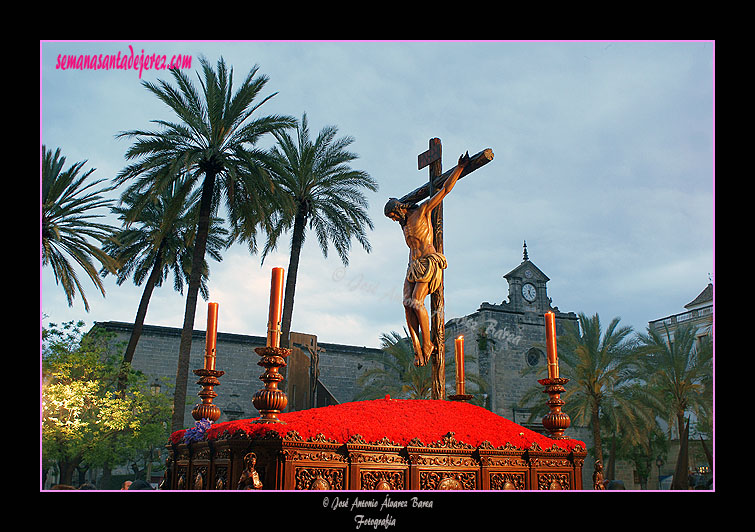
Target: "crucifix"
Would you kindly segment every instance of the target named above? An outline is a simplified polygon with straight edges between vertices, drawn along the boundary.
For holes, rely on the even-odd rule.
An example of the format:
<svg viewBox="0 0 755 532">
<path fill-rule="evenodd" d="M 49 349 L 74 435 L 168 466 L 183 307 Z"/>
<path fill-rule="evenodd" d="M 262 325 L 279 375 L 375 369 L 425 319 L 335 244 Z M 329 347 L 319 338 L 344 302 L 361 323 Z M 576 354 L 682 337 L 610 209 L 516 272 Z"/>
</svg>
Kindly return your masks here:
<svg viewBox="0 0 755 532">
<path fill-rule="evenodd" d="M 399 199 L 391 198 L 385 205 L 384 212 L 386 216 L 400 223 L 410 253 L 403 293 L 403 302 L 410 336 L 415 355 L 415 365 L 424 366 L 432 358 L 432 385 L 431 398 L 436 399 L 445 399 L 445 331 L 443 270 L 448 266 L 444 255 L 443 236 L 443 199 L 453 188 L 456 182 L 464 176 L 493 160 L 493 152 L 489 148 L 470 157 L 468 153 L 460 157 L 457 165 L 443 174 L 441 165 L 442 152 L 440 139 L 434 138 L 429 140 L 429 149 L 418 156 L 418 171 L 429 165 L 429 179 L 427 183 Z M 424 302 L 428 293 L 431 297 L 431 312 L 428 316 Z"/>
</svg>

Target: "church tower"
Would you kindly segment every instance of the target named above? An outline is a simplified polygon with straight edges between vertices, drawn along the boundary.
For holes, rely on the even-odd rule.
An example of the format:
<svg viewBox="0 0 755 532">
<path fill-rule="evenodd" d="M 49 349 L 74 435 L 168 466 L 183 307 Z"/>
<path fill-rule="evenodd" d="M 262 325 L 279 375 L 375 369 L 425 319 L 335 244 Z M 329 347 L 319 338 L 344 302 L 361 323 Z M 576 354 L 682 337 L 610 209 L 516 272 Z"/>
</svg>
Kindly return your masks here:
<svg viewBox="0 0 755 532">
<path fill-rule="evenodd" d="M 509 285 L 509 292 L 508 299 L 511 310 L 527 313 L 543 314 L 550 310 L 550 300 L 547 296 L 547 283 L 550 279 L 536 266 L 529 259 L 525 240 L 523 247 L 523 259 L 521 264 L 504 276 Z"/>
<path fill-rule="evenodd" d="M 522 423 L 529 413 L 518 407 L 519 400 L 528 389 L 537 384 L 535 376 L 521 377 L 521 371 L 528 366 L 539 366 L 546 367 L 547 359 L 545 352 L 545 312 L 551 311 L 555 312 L 557 337 L 563 334 L 566 321 L 577 325 L 577 315 L 572 312 L 565 313 L 553 306 L 547 291 L 548 276 L 530 260 L 525 240 L 521 263 L 503 276 L 508 284 L 508 299 L 498 304 L 483 302 L 477 311 L 467 316 L 450 320 L 446 325 L 446 353 L 453 353 L 453 340 L 460 335 L 465 335 L 465 352 L 476 357 L 478 368 L 468 368 L 467 371 L 475 371 L 488 383 L 484 407 L 517 423 Z M 475 393 L 467 386 L 467 393 Z"/>
</svg>

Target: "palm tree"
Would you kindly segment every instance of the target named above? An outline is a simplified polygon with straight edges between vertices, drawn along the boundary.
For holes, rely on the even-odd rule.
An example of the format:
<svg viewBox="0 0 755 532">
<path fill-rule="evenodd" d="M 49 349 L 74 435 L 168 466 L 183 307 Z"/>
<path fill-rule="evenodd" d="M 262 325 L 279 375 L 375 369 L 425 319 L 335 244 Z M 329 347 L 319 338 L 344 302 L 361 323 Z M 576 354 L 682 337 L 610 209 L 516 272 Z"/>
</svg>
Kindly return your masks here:
<svg viewBox="0 0 755 532">
<path fill-rule="evenodd" d="M 633 462 L 635 470 L 639 479 L 641 489 L 648 489 L 648 481 L 652 471 L 656 466 L 657 457 L 661 457 L 666 455 L 668 450 L 667 441 L 662 430 L 658 424 L 654 423 L 652 427 L 648 427 L 641 442 L 633 442 L 631 447 L 622 446 L 620 453 L 623 459 Z"/>
<path fill-rule="evenodd" d="M 355 140 L 351 137 L 336 138 L 337 130 L 336 126 L 328 126 L 321 130 L 313 143 L 310 139 L 306 113 L 297 127 L 297 138 L 293 139 L 286 131 L 275 132 L 278 143 L 271 151 L 274 161 L 275 182 L 287 197 L 287 204 L 276 212 L 263 253 L 263 261 L 268 252 L 275 249 L 281 235 L 291 228 L 290 257 L 286 282 L 281 328 L 282 340 L 287 345 L 291 324 L 301 249 L 305 240 L 307 227 L 314 231 L 323 254 L 326 258 L 331 241 L 344 265 L 348 265 L 352 236 L 356 239 L 368 253 L 372 250 L 365 232 L 365 226 L 372 230 L 373 224 L 367 213 L 368 203 L 361 189 L 377 191 L 378 185 L 367 173 L 350 168 L 349 163 L 359 157 L 345 149 Z"/>
<path fill-rule="evenodd" d="M 188 175 L 201 190 L 198 226 L 191 265 L 204 264 L 211 217 L 221 200 L 225 200 L 233 235 L 247 241 L 250 251 L 256 252 L 256 227 L 264 223 L 275 198 L 271 181 L 265 168 L 266 152 L 254 147 L 265 135 L 296 124 L 293 118 L 274 115 L 252 119 L 252 114 L 276 94 L 270 95 L 258 103 L 253 103 L 268 81 L 267 76 L 257 75 L 258 67 L 253 67 L 237 91 L 233 93 L 233 70 L 220 58 L 215 71 L 206 59 L 200 58 L 203 76 L 199 78 L 201 94 L 185 73 L 178 69 L 169 70 L 178 88 L 162 80 L 155 84 L 144 81 L 142 85 L 167 105 L 178 116 L 178 122 L 155 121 L 162 129 L 156 132 L 139 130 L 127 131 L 117 136 L 137 139 L 126 153 L 127 160 L 138 159 L 136 163 L 126 167 L 117 177 L 117 184 L 135 179 L 131 189 L 142 194 L 144 203 L 155 197 L 181 176 Z M 198 294 L 202 273 L 200 268 L 192 268 L 189 280 L 179 354 L 174 400 L 174 411 L 171 426 L 174 431 L 183 428 L 190 349 Z"/>
<path fill-rule="evenodd" d="M 132 276 L 135 285 L 140 286 L 146 279 L 129 342 L 123 357 L 124 370 L 132 362 L 134 353 L 141 334 L 151 296 L 155 287 L 159 286 L 173 273 L 174 289 L 182 294 L 185 280 L 188 284 L 197 225 L 199 190 L 191 191 L 188 178 L 184 177 L 173 183 L 153 202 L 148 203 L 134 215 L 130 212 L 140 199 L 126 192 L 121 199 L 121 205 L 112 209 L 124 223 L 124 227 L 105 245 L 104 250 L 117 259 L 120 265 L 116 280 L 119 286 Z M 221 225 L 222 219 L 212 217 L 207 244 L 207 253 L 217 261 L 223 260 L 220 252 L 225 243 L 223 237 L 228 233 Z M 204 300 L 209 298 L 207 283 L 209 273 L 206 261 L 202 268 L 203 273 L 199 290 Z M 118 391 L 124 389 L 126 383 L 121 378 L 128 373 L 122 369 L 118 384 Z M 101 274 L 105 276 L 110 272 L 103 270 Z M 135 222 L 127 222 L 133 216 Z"/>
<path fill-rule="evenodd" d="M 581 312 L 578 317 L 579 327 L 568 323 L 565 329 L 565 333 L 559 340 L 560 375 L 571 380 L 564 397 L 572 423 L 591 426 L 594 443 L 596 460 L 603 461 L 601 433 L 601 421 L 606 409 L 620 405 L 627 409 L 630 405 L 621 394 L 622 386 L 630 384 L 633 376 L 632 358 L 633 346 L 629 338 L 633 328 L 626 326 L 619 326 L 620 318 L 614 318 L 603 333 L 599 314 L 589 317 Z M 534 401 L 535 397 L 542 396 L 542 388 L 534 388 L 523 395 L 522 404 Z M 544 406 L 541 400 L 537 405 Z"/>
<path fill-rule="evenodd" d="M 360 389 L 354 400 L 376 399 L 388 394 L 393 398 L 416 399 L 428 399 L 431 393 L 432 381 L 430 366 L 418 366 L 414 364 L 415 357 L 413 349 L 408 341 L 408 334 L 402 337 L 396 332 L 381 335 L 381 343 L 382 355 L 368 355 L 366 359 L 380 363 L 380 365 L 367 370 L 358 378 L 357 383 Z"/>
<path fill-rule="evenodd" d="M 707 417 L 712 407 L 710 388 L 712 376 L 712 344 L 707 338 L 699 342 L 696 338 L 696 329 L 690 324 L 684 324 L 677 327 L 672 337 L 670 332 L 666 326 L 664 334 L 648 327 L 646 334 L 639 334 L 640 346 L 638 350 L 643 371 L 647 379 L 647 393 L 655 397 L 658 402 L 666 407 L 662 413 L 666 418 L 671 428 L 675 420 L 680 440 L 680 449 L 672 489 L 686 489 L 688 485 L 687 468 L 687 440 L 689 420 L 686 416 L 690 412 L 703 418 Z"/>
<path fill-rule="evenodd" d="M 360 400 L 380 398 L 387 393 L 395 398 L 418 399 L 427 399 L 431 397 L 432 383 L 431 366 L 416 366 L 414 350 L 410 343 L 408 332 L 403 337 L 395 332 L 381 335 L 381 348 L 383 353 L 379 355 L 366 355 L 365 359 L 377 362 L 381 365 L 366 370 L 357 380 L 360 390 L 354 400 Z M 470 402 L 484 407 L 484 394 L 488 385 L 478 374 L 467 371 L 464 380 L 476 385 L 478 391 Z M 448 354 L 446 366 L 446 379 L 453 379 L 456 367 L 452 361 L 453 354 Z M 476 362 L 476 357 L 467 355 L 466 362 Z"/>
<path fill-rule="evenodd" d="M 91 221 L 104 216 L 93 212 L 96 208 L 110 207 L 115 202 L 100 195 L 110 191 L 113 187 L 93 188 L 105 180 L 95 180 L 85 185 L 85 181 L 94 172 L 93 168 L 79 175 L 86 161 L 76 163 L 63 170 L 67 158 L 61 156 L 61 151 L 58 147 L 54 154 L 42 145 L 42 187 L 41 196 L 42 210 L 41 231 L 42 265 L 52 267 L 56 282 L 63 287 L 69 306 L 72 306 L 76 293 L 80 294 L 87 313 L 90 305 L 69 258 L 81 267 L 104 297 L 105 290 L 92 260 L 96 260 L 109 271 L 115 271 L 116 262 L 88 238 L 94 239 L 101 246 L 112 234 L 114 228 L 110 225 Z"/>
<path fill-rule="evenodd" d="M 655 417 L 658 405 L 653 399 L 646 394 L 645 387 L 632 378 L 632 381 L 624 380 L 623 384 L 614 388 L 605 398 L 601 405 L 601 430 L 609 434 L 609 460 L 605 471 L 607 479 L 615 479 L 615 464 L 618 457 L 627 455 L 643 448 L 649 453 L 648 437 L 658 426 Z"/>
</svg>

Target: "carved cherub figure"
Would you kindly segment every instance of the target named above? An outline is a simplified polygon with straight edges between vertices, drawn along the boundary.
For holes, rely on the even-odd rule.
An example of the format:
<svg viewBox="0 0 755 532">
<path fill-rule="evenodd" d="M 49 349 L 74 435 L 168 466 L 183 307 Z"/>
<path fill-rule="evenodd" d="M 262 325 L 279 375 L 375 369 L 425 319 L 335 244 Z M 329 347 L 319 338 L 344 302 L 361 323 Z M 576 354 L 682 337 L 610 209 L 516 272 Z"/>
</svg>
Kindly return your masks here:
<svg viewBox="0 0 755 532">
<path fill-rule="evenodd" d="M 605 481 L 603 475 L 603 468 L 601 460 L 596 460 L 595 465 L 595 469 L 593 475 L 593 489 L 598 490 L 605 490 Z"/>
</svg>

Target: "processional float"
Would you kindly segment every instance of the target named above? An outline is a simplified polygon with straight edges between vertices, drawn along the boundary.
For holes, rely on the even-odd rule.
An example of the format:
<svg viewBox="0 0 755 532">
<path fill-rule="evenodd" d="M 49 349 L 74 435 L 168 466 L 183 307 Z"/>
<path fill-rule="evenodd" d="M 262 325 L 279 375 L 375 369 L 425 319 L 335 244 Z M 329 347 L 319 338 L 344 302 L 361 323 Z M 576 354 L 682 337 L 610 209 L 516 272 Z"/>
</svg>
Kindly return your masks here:
<svg viewBox="0 0 755 532">
<path fill-rule="evenodd" d="M 443 224 L 442 201 L 460 178 L 493 160 L 493 151 L 487 148 L 471 157 L 466 153 L 452 170 L 441 172 L 441 140 L 433 138 L 427 151 L 418 156 L 418 169 L 430 166 L 430 179 L 423 186 L 386 204 L 386 216 L 400 222 L 416 264 L 408 269 L 405 289 L 420 287 L 413 301 L 431 295 L 431 323 L 410 322 L 417 337 L 411 337 L 418 366 L 432 361 L 433 388 L 431 400 L 400 400 L 387 398 L 284 413 L 288 400 L 280 386 L 290 350 L 280 345 L 284 269 L 273 268 L 266 345 L 254 349 L 264 370 L 260 378 L 265 386 L 253 395 L 252 403 L 261 414 L 258 418 L 217 423 L 222 412 L 213 402 L 222 372 L 216 369 L 217 303 L 209 305 L 204 368 L 198 370 L 201 402 L 194 409 L 195 427 L 174 432 L 167 446 L 169 455 L 162 490 L 446 490 L 582 490 L 582 470 L 586 453 L 584 442 L 563 436 L 570 422 L 560 395 L 569 379 L 559 378 L 554 313 L 545 313 L 548 354 L 548 378 L 537 381 L 544 386 L 550 412 L 541 420 L 547 435 L 530 430 L 469 402 L 473 395 L 465 393 L 464 337 L 455 338 L 456 393 L 445 398 L 443 258 L 426 259 L 422 251 L 443 255 Z M 420 215 L 429 217 L 431 239 L 413 247 Z M 431 341 L 426 343 L 421 331 L 430 331 Z"/>
</svg>

